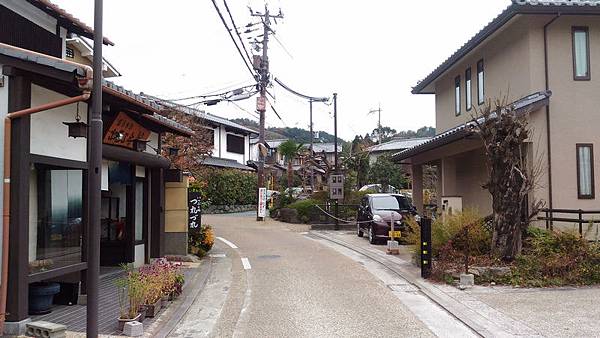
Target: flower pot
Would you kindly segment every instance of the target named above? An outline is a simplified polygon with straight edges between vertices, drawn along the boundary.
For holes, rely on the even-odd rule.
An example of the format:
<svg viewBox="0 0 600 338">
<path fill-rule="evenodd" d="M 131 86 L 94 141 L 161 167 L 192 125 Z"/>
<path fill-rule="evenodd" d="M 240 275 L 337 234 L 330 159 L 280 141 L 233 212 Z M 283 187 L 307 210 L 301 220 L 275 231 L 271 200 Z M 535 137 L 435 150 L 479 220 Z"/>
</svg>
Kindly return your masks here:
<svg viewBox="0 0 600 338">
<path fill-rule="evenodd" d="M 141 317 L 141 315 L 139 312 L 138 315 L 134 318 L 130 319 L 126 319 L 118 318 L 118 329 L 119 331 L 123 331 L 125 323 L 135 321 L 140 321 Z"/>
<path fill-rule="evenodd" d="M 152 304 L 148 304 L 144 305 L 146 317 L 155 317 L 158 313 L 160 310 L 162 306 L 162 301 L 159 299 L 156 303 Z"/>
<path fill-rule="evenodd" d="M 140 313 L 140 318 L 138 320 L 139 322 L 143 322 L 146 318 L 146 309 L 144 305 L 140 305 L 138 309 L 139 315 Z"/>
<path fill-rule="evenodd" d="M 163 306 L 164 304 L 166 307 L 170 299 L 170 296 L 168 295 L 163 295 L 161 298 Z"/>
<path fill-rule="evenodd" d="M 34 315 L 39 315 L 46 314 L 51 312 L 51 308 L 53 301 L 54 296 L 60 292 L 60 284 L 56 283 L 33 283 L 29 285 L 29 314 Z"/>
</svg>

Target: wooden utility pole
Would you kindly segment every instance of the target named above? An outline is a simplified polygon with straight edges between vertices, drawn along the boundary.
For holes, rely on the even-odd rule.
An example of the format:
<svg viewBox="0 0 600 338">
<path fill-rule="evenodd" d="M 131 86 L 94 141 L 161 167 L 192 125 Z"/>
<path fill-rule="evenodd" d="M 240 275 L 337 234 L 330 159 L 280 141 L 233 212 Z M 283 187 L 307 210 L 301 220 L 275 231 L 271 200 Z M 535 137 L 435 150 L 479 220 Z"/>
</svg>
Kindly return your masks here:
<svg viewBox="0 0 600 338">
<path fill-rule="evenodd" d="M 271 15 L 267 6 L 265 5 L 265 13 L 254 12 L 251 8 L 251 16 L 260 18 L 263 24 L 262 58 L 261 59 L 259 72 L 260 76 L 259 81 L 260 91 L 260 95 L 257 101 L 257 110 L 260 114 L 259 123 L 259 144 L 265 145 L 265 117 L 267 102 L 266 93 L 267 95 L 267 87 L 270 81 L 269 78 L 270 75 L 269 70 L 268 49 L 269 35 L 272 31 L 270 27 L 271 19 L 282 19 L 284 15 L 280 12 L 276 15 Z M 259 151 L 258 176 L 258 188 L 266 188 L 265 183 L 265 172 L 264 170 L 265 158 L 263 153 Z M 264 217 L 259 217 L 257 209 L 257 220 L 260 221 L 264 220 Z"/>
<path fill-rule="evenodd" d="M 382 142 L 382 137 L 381 118 L 381 112 L 382 110 L 380 105 L 379 104 L 378 109 L 370 110 L 369 114 L 368 115 L 372 114 L 376 112 L 378 113 L 378 144 L 381 144 Z"/>
</svg>

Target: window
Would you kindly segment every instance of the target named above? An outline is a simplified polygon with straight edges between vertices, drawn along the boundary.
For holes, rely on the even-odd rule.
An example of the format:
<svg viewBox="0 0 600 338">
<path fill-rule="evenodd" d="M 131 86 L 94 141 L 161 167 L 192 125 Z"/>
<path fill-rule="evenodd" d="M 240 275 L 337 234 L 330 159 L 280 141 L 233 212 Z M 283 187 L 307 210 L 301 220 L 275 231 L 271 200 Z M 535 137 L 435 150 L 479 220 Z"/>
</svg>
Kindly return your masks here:
<svg viewBox="0 0 600 338">
<path fill-rule="evenodd" d="M 483 59 L 478 61 L 477 66 L 477 84 L 478 100 L 478 104 L 483 104 L 485 100 L 484 85 L 484 63 Z"/>
<path fill-rule="evenodd" d="M 29 251 L 30 271 L 34 273 L 80 263 L 81 259 L 81 248 L 83 216 L 83 170 L 69 169 L 40 165 L 36 165 L 34 171 L 35 179 L 32 179 L 31 191 L 36 198 L 30 202 L 32 222 L 30 226 L 30 247 Z"/>
<path fill-rule="evenodd" d="M 460 89 L 461 85 L 460 84 L 461 80 L 459 75 L 455 79 L 455 113 L 458 117 L 461 113 L 461 97 Z"/>
<path fill-rule="evenodd" d="M 577 169 L 578 191 L 578 199 L 595 199 L 594 178 L 594 171 L 593 148 L 593 144 L 576 144 L 577 156 Z"/>
<path fill-rule="evenodd" d="M 466 109 L 467 111 L 471 110 L 472 106 L 472 95 L 471 68 L 468 68 L 465 73 L 465 87 L 466 97 L 465 95 L 466 101 Z"/>
<path fill-rule="evenodd" d="M 245 154 L 245 138 L 240 136 L 238 136 L 231 134 L 227 134 L 227 151 L 232 153 L 241 154 Z"/>
<path fill-rule="evenodd" d="M 74 49 L 69 47 L 66 47 L 66 57 L 69 58 L 74 58 Z"/>
<path fill-rule="evenodd" d="M 590 62 L 589 39 L 589 31 L 587 27 L 573 27 L 572 30 L 573 66 L 574 72 L 574 80 L 590 80 Z"/>
</svg>

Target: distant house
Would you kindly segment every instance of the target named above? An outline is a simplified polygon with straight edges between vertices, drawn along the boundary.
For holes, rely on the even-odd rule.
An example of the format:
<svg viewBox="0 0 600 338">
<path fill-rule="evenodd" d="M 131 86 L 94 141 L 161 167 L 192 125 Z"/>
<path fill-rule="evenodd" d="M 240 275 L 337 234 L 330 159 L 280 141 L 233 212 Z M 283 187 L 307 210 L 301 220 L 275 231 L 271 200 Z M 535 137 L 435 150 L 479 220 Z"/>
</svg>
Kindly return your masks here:
<svg viewBox="0 0 600 338">
<path fill-rule="evenodd" d="M 423 137 L 419 138 L 415 138 L 393 139 L 387 142 L 381 144 L 375 145 L 367 149 L 369 156 L 369 163 L 374 164 L 380 156 L 388 155 L 392 155 L 399 152 L 413 147 L 428 141 L 432 138 L 430 137 Z"/>
<path fill-rule="evenodd" d="M 254 171 L 254 167 L 248 166 L 248 162 L 252 160 L 252 149 L 250 139 L 258 135 L 257 131 L 241 125 L 224 118 L 208 113 L 206 111 L 186 106 L 179 105 L 171 102 L 158 99 L 158 98 L 146 95 L 160 104 L 174 109 L 183 113 L 197 117 L 202 120 L 208 134 L 210 133 L 209 139 L 212 139 L 212 155 L 204 159 L 202 164 L 211 167 L 237 169 L 247 171 Z"/>
<path fill-rule="evenodd" d="M 92 64 L 93 60 L 93 46 L 87 39 L 77 35 L 73 35 L 65 40 L 66 45 L 65 52 L 65 59 L 82 64 Z M 103 57 L 103 77 L 106 78 L 120 77 L 121 73 L 107 60 Z"/>
</svg>

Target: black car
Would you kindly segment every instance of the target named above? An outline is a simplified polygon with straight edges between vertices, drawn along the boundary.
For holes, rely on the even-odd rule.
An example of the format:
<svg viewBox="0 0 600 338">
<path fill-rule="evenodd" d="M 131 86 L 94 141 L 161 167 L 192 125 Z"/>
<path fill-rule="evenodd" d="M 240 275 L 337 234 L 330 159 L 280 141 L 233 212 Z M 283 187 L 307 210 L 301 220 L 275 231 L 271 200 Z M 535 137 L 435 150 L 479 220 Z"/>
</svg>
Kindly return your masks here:
<svg viewBox="0 0 600 338">
<path fill-rule="evenodd" d="M 368 234 L 369 242 L 375 244 L 382 240 L 388 240 L 391 229 L 391 222 L 394 221 L 394 231 L 405 232 L 409 230 L 409 227 L 405 220 L 409 217 L 414 217 L 417 222 L 421 220 L 415 208 L 408 197 L 400 194 L 369 194 L 364 196 L 358 209 L 357 224 L 357 235 L 362 238 L 365 232 Z"/>
</svg>

